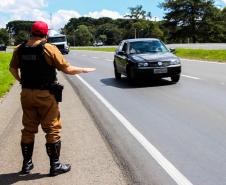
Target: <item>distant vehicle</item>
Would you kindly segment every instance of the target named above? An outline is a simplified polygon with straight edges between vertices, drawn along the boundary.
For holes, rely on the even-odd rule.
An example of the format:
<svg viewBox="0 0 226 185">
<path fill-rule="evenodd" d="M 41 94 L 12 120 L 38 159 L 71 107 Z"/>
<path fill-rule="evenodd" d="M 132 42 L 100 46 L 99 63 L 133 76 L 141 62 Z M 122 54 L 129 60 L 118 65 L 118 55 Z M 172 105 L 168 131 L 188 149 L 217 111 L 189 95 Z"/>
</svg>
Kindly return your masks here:
<svg viewBox="0 0 226 185">
<path fill-rule="evenodd" d="M 0 44 L 0 51 L 6 51 L 7 46 L 4 44 Z"/>
<path fill-rule="evenodd" d="M 122 74 L 126 76 L 129 80 L 133 81 L 143 77 L 148 79 L 153 78 L 158 78 L 171 77 L 171 80 L 176 83 L 180 80 L 181 66 L 180 59 L 176 56 L 167 48 L 163 42 L 158 39 L 146 38 L 148 39 L 132 39 L 124 40 L 120 43 L 118 48 L 115 53 L 114 58 L 114 69 L 115 77 L 117 80 L 121 79 Z"/>
<path fill-rule="evenodd" d="M 95 42 L 94 41 L 93 46 L 103 46 L 104 45 L 102 41 L 97 41 L 99 42 Z"/>
<path fill-rule="evenodd" d="M 54 30 L 49 30 L 48 37 L 48 42 L 54 45 L 60 50 L 62 54 L 68 54 L 69 52 L 69 44 L 68 46 L 66 35 L 61 34 Z"/>
</svg>

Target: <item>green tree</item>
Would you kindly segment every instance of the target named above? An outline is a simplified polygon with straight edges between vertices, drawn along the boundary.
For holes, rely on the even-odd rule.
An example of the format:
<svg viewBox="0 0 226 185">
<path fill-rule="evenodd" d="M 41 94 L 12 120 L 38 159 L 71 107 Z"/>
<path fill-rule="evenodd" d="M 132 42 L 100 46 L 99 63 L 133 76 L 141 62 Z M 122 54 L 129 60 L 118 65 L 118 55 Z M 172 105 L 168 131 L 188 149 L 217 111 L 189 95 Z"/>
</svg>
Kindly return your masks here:
<svg viewBox="0 0 226 185">
<path fill-rule="evenodd" d="M 106 37 L 105 42 L 106 45 L 114 45 L 119 43 L 122 38 L 122 30 L 117 27 L 117 25 L 108 23 L 106 24 L 101 25 L 97 28 L 96 32 L 95 37 L 96 38 L 98 39 L 101 35 L 105 37 Z"/>
<path fill-rule="evenodd" d="M 183 40 L 185 38 L 190 38 L 194 43 L 198 41 L 198 37 L 201 35 L 200 30 L 201 26 L 203 26 L 203 21 L 208 19 L 212 21 L 211 16 L 213 15 L 214 7 L 214 1 L 212 0 L 165 0 L 165 2 L 161 3 L 160 6 L 162 8 L 166 11 L 166 14 L 164 18 L 166 22 L 165 21 L 165 26 L 169 28 L 170 28 L 171 34 L 170 32 L 171 38 L 172 39 L 179 38 Z M 210 22 L 206 21 L 206 25 Z"/>
<path fill-rule="evenodd" d="M 164 35 L 164 32 L 161 30 L 158 22 L 154 22 L 147 20 L 137 20 L 139 21 L 134 22 L 131 27 L 129 31 L 130 32 L 133 34 L 131 38 L 149 38 L 151 37 L 156 38 L 163 39 Z"/>
<path fill-rule="evenodd" d="M 143 33 L 147 26 L 147 24 L 143 21 L 138 21 L 134 23 L 133 22 L 131 29 L 132 27 L 131 32 L 133 29 L 134 34 L 134 38 L 138 38 L 142 37 Z"/>
<path fill-rule="evenodd" d="M 31 27 L 34 22 L 32 21 L 14 20 L 16 21 L 10 21 L 6 26 L 6 28 L 8 32 L 11 36 L 14 41 L 15 39 L 15 43 L 13 44 L 17 44 L 19 43 L 25 39 L 25 41 L 28 37 L 29 39 L 29 35 L 31 31 Z"/>
<path fill-rule="evenodd" d="M 113 23 L 113 19 L 108 17 L 101 17 L 98 19 L 96 19 L 95 23 L 96 21 L 96 25 L 101 25 L 109 23 Z"/>
<path fill-rule="evenodd" d="M 157 38 L 162 39 L 160 40 L 165 40 L 164 37 L 164 33 L 161 29 L 159 23 L 155 23 L 151 25 L 150 32 L 150 37 Z"/>
<path fill-rule="evenodd" d="M 87 26 L 88 27 L 96 25 L 97 20 L 93 18 L 89 17 L 82 17 L 78 18 L 71 18 L 67 24 L 65 25 L 64 29 L 63 29 L 66 34 L 70 34 L 74 32 L 78 27 L 78 26 L 83 25 Z"/>
<path fill-rule="evenodd" d="M 77 29 L 75 31 L 75 41 L 76 45 L 83 46 L 91 45 L 92 35 L 89 30 L 87 26 L 83 25 L 79 25 Z"/>
<path fill-rule="evenodd" d="M 24 32 L 30 33 L 32 24 L 35 22 L 31 21 L 27 21 L 19 20 L 14 20 L 16 21 L 12 21 L 8 22 L 8 24 L 6 26 L 7 31 L 11 33 L 12 35 L 16 35 L 17 34 L 21 31 L 26 31 Z"/>
<path fill-rule="evenodd" d="M 121 19 L 116 19 L 114 22 L 115 26 L 116 24 L 119 30 L 120 28 L 121 32 L 121 35 L 122 39 L 134 38 L 134 30 L 131 29 L 133 29 L 132 26 L 134 22 L 135 24 L 136 20 L 132 19 L 123 19 L 119 18 Z"/>
<path fill-rule="evenodd" d="M 198 35 L 198 41 L 201 42 L 224 42 L 225 40 L 226 33 L 225 18 L 224 18 L 221 10 L 215 7 L 212 7 L 210 12 L 204 16 L 202 21 L 200 24 Z"/>
<path fill-rule="evenodd" d="M 124 16 L 129 18 L 132 19 L 142 19 L 151 18 L 151 12 L 145 12 L 147 11 L 143 10 L 143 6 L 142 5 L 138 5 L 135 7 L 129 7 L 130 13 L 131 14 Z"/>
<path fill-rule="evenodd" d="M 2 44 L 2 43 L 6 45 L 10 44 L 9 43 L 9 35 L 7 31 L 7 30 L 2 28 L 1 30 L 0 28 L 0 44 Z"/>
<path fill-rule="evenodd" d="M 106 43 L 107 39 L 107 35 L 99 35 L 98 40 L 103 41 L 101 42 Z"/>
<path fill-rule="evenodd" d="M 220 10 L 217 16 L 216 17 L 216 22 L 218 23 L 217 26 L 221 28 L 218 28 L 214 30 L 217 32 L 219 31 L 219 37 L 221 37 L 217 39 L 221 41 L 218 42 L 226 42 L 226 6 L 224 9 Z"/>
<path fill-rule="evenodd" d="M 30 35 L 29 36 L 28 32 L 24 31 L 20 31 L 14 36 L 15 42 L 14 44 L 16 45 L 20 44 L 29 39 Z"/>
</svg>

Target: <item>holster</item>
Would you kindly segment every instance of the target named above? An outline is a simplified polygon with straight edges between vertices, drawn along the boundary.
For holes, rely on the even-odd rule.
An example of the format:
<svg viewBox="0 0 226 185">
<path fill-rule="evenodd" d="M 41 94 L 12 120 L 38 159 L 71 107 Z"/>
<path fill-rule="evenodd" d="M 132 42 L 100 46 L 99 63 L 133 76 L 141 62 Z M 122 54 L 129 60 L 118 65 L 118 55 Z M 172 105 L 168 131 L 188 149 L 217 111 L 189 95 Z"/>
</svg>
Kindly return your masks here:
<svg viewBox="0 0 226 185">
<path fill-rule="evenodd" d="M 62 102 L 62 94 L 64 86 L 58 83 L 53 83 L 52 85 L 51 83 L 49 89 L 50 93 L 54 95 L 57 102 Z"/>
</svg>

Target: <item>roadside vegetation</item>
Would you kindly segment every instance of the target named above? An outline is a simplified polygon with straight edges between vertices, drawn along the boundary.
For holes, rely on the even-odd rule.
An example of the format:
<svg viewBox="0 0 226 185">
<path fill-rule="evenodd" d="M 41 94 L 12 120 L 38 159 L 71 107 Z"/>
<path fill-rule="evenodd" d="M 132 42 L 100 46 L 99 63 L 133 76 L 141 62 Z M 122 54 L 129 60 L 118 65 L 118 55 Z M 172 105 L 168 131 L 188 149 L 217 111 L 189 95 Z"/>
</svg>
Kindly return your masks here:
<svg viewBox="0 0 226 185">
<path fill-rule="evenodd" d="M 178 57 L 191 59 L 195 59 L 211 61 L 224 62 L 226 62 L 226 54 L 225 50 L 212 50 L 194 49 L 187 49 L 177 48 L 175 53 Z"/>
<path fill-rule="evenodd" d="M 166 43 L 226 43 L 226 7 L 221 8 L 216 5 L 215 0 L 162 0 L 159 6 L 164 12 L 163 20 L 160 20 L 147 10 L 141 4 L 134 7 L 129 7 L 126 15 L 122 18 L 114 19 L 107 17 L 101 17 L 96 19 L 91 17 L 86 17 L 72 18 L 67 22 L 65 22 L 65 26 L 59 30 L 61 33 L 67 35 L 67 39 L 71 47 L 72 46 L 90 46 L 97 42 L 102 42 L 106 45 L 118 45 L 121 40 L 132 38 L 158 38 L 162 40 Z M 17 45 L 30 37 L 30 29 L 33 22 L 26 20 L 13 20 L 8 22 L 5 28 L 0 29 L 0 44 L 3 43 L 6 45 Z"/>
<path fill-rule="evenodd" d="M 111 52 L 115 52 L 116 48 L 114 47 L 102 47 L 98 48 L 97 46 L 97 48 L 93 47 L 80 47 L 76 48 L 70 48 L 70 50 L 83 50 L 98 51 Z"/>
<path fill-rule="evenodd" d="M 15 81 L 13 77 L 9 71 L 9 63 L 12 56 L 12 53 L 0 53 L 0 97 L 2 97 L 5 93 L 9 91 L 10 87 L 13 85 L 14 81 Z"/>
<path fill-rule="evenodd" d="M 226 62 L 226 54 L 225 50 L 213 50 L 195 49 L 189 49 L 177 48 L 175 54 L 179 57 L 184 58 L 201 60 L 212 61 L 222 62 Z M 79 47 L 77 48 L 71 48 L 71 50 L 84 50 L 97 51 L 114 52 L 115 52 L 116 48 L 112 47 L 107 48 L 103 47 L 98 48 L 90 47 Z"/>
</svg>

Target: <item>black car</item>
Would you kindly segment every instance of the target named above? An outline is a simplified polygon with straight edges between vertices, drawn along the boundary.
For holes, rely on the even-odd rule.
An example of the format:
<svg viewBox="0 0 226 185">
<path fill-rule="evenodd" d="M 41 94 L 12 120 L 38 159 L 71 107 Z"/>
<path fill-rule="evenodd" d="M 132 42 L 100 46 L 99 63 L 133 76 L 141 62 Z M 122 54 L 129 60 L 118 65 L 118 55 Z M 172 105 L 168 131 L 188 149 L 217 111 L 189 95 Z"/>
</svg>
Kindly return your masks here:
<svg viewBox="0 0 226 185">
<path fill-rule="evenodd" d="M 7 48 L 4 44 L 0 44 L 0 51 L 6 51 L 6 47 Z"/>
<path fill-rule="evenodd" d="M 114 56 L 114 69 L 115 77 L 117 80 L 121 79 L 122 74 L 126 76 L 129 80 L 133 81 L 138 79 L 144 77 L 148 79 L 153 78 L 158 78 L 171 77 L 171 80 L 175 83 L 179 81 L 181 72 L 181 68 L 180 59 L 172 53 L 173 51 L 169 50 L 161 40 L 157 39 L 147 38 L 143 39 L 133 39 L 123 40 L 120 44 Z"/>
</svg>

